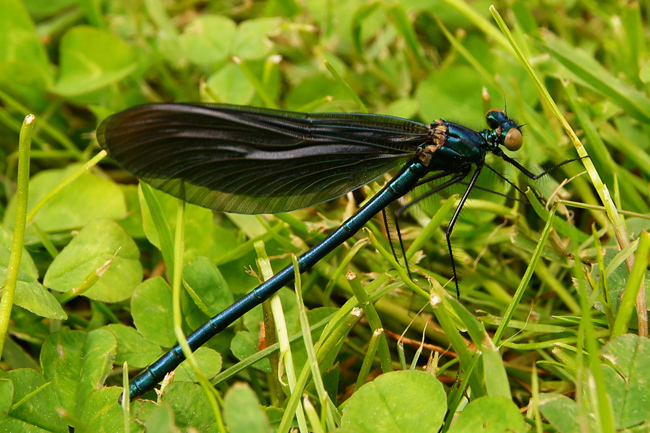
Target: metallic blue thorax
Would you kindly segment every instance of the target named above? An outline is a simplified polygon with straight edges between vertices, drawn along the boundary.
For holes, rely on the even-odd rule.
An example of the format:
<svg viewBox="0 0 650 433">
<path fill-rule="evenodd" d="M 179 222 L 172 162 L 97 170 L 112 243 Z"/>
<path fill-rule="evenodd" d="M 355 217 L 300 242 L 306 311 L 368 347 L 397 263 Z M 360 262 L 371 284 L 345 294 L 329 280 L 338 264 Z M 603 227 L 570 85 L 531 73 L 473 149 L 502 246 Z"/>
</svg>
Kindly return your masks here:
<svg viewBox="0 0 650 433">
<path fill-rule="evenodd" d="M 471 129 L 455 123 L 442 120 L 440 124 L 433 124 L 432 127 L 437 127 L 444 126 L 446 137 L 445 144 L 438 149 L 429 166 L 429 171 L 444 170 L 448 170 L 452 167 L 461 167 L 467 165 L 471 165 L 483 160 L 486 154 L 489 149 L 489 145 L 483 135 Z"/>
</svg>

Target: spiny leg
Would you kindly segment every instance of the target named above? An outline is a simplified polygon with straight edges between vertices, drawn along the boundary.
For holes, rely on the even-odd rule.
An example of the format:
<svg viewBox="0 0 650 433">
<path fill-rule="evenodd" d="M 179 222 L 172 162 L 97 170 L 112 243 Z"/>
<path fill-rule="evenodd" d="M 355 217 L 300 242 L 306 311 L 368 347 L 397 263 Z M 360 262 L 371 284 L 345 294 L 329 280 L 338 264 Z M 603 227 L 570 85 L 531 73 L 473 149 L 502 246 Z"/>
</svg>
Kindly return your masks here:
<svg viewBox="0 0 650 433">
<path fill-rule="evenodd" d="M 535 180 L 539 179 L 554 170 L 566 164 L 580 160 L 589 156 L 582 157 L 570 159 L 562 162 L 539 174 L 535 174 L 530 171 L 514 159 L 508 156 L 500 149 L 497 149 L 493 152 L 507 162 L 511 164 L 529 178 Z"/>
<path fill-rule="evenodd" d="M 582 157 L 570 159 L 558 164 L 539 174 L 534 174 L 514 159 L 506 155 L 501 149 L 497 149 L 494 153 L 512 165 L 529 178 L 533 180 L 537 180 L 554 170 L 566 164 L 580 160 L 589 157 L 589 155 Z M 520 193 L 525 197 L 525 192 L 507 178 L 501 173 L 487 164 L 485 164 L 488 168 L 517 190 Z M 540 202 L 546 202 L 534 189 L 533 192 Z"/>
<path fill-rule="evenodd" d="M 457 297 L 460 301 L 460 293 L 454 257 L 451 245 L 451 235 L 456 222 L 465 203 L 469 195 L 474 187 L 482 168 L 482 164 L 478 165 L 470 181 L 467 189 L 462 197 L 446 231 L 446 237 L 448 249 L 450 256 L 454 281 L 456 286 Z"/>
<path fill-rule="evenodd" d="M 523 196 L 525 196 L 525 192 L 521 189 L 514 183 L 501 173 L 489 165 L 488 164 L 484 164 L 487 168 L 493 172 L 507 183 L 517 190 Z"/>
<path fill-rule="evenodd" d="M 407 258 L 404 246 L 403 241 L 399 227 L 398 219 L 395 211 L 393 214 L 394 216 L 392 221 L 395 225 L 394 230 L 397 234 L 397 236 L 402 254 L 403 261 L 408 274 L 410 280 L 413 280 L 408 263 L 408 258 Z M 382 211 L 382 215 L 384 219 L 385 227 L 389 243 L 394 257 L 399 265 L 400 260 L 394 247 L 393 240 L 393 230 L 390 226 L 388 217 L 388 213 L 385 207 Z M 392 208 L 392 205 L 388 206 Z"/>
<path fill-rule="evenodd" d="M 458 217 L 460 209 L 467 199 L 467 197 L 475 185 L 481 166 L 476 171 L 469 183 L 469 186 L 462 199 L 457 209 L 447 230 L 446 237 L 452 265 L 453 276 L 456 286 L 457 298 L 460 298 L 458 281 L 453 254 L 451 249 L 450 236 L 453 225 Z M 432 195 L 439 192 L 448 187 L 454 184 L 459 183 L 468 175 L 470 166 L 468 166 L 459 174 L 453 178 L 437 186 L 399 209 L 396 213 L 396 220 L 406 209 Z M 441 173 L 422 180 L 430 181 L 435 180 L 453 173 L 447 172 L 443 172 Z"/>
<path fill-rule="evenodd" d="M 441 172 L 436 174 L 428 177 L 426 177 L 417 182 L 416 187 L 421 186 L 430 182 L 434 180 L 440 179 L 444 177 L 459 173 L 456 171 L 443 171 Z"/>
<path fill-rule="evenodd" d="M 496 195 L 515 201 L 526 204 L 529 203 L 527 200 L 523 200 L 507 194 L 502 193 L 486 188 L 475 185 L 474 189 L 491 193 L 492 194 Z M 459 185 L 469 186 L 468 182 L 461 181 L 463 182 L 459 182 L 458 181 Z"/>
<path fill-rule="evenodd" d="M 469 170 L 465 169 L 460 174 L 428 191 L 400 208 L 396 213 L 396 217 L 401 216 L 408 208 L 421 201 L 439 192 L 452 185 L 460 182 L 463 178 L 467 176 Z M 444 176 L 432 176 L 429 178 L 425 178 L 431 181 L 446 176 L 453 173 L 444 172 Z"/>
</svg>

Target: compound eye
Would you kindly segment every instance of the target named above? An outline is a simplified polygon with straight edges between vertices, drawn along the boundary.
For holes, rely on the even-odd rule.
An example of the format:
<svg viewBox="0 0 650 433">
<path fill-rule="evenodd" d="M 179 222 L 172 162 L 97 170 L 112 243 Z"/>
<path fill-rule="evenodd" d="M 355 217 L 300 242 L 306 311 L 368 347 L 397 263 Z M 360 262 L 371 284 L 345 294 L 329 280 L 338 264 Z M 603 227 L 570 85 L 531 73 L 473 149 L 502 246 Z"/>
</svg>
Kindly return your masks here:
<svg viewBox="0 0 650 433">
<path fill-rule="evenodd" d="M 506 117 L 504 112 L 498 108 L 494 108 L 489 110 L 486 114 L 486 122 L 490 128 L 494 130 L 500 126 L 502 122 Z"/>
<path fill-rule="evenodd" d="M 504 145 L 508 150 L 513 151 L 517 151 L 522 147 L 523 143 L 523 138 L 521 132 L 515 128 L 511 128 L 507 133 L 504 140 Z"/>
</svg>

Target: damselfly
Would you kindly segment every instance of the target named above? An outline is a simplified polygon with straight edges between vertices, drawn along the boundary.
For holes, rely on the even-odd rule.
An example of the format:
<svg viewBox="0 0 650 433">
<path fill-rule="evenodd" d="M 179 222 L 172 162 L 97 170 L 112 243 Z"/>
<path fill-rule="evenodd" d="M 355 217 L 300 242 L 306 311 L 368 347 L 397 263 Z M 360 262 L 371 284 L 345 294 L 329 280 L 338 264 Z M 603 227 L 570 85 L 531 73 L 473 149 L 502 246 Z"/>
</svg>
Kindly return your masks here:
<svg viewBox="0 0 650 433">
<path fill-rule="evenodd" d="M 466 189 L 450 222 L 446 234 L 454 279 L 458 281 L 449 239 L 460 212 L 484 167 L 495 171 L 485 161 L 486 155 L 492 152 L 533 180 L 547 173 L 535 175 L 503 152 L 501 145 L 512 152 L 518 150 L 523 142 L 520 127 L 501 110 L 492 108 L 486 115 L 488 128 L 479 132 L 449 121 L 437 120 L 429 125 L 409 120 L 383 115 L 333 113 L 313 114 L 221 104 L 152 104 L 138 106 L 113 115 L 102 122 L 97 131 L 98 143 L 125 169 L 152 186 L 188 202 L 218 211 L 251 214 L 286 212 L 314 205 L 341 196 L 370 182 L 389 171 L 401 167 L 397 174 L 355 214 L 317 245 L 298 258 L 299 272 L 307 271 L 332 250 L 355 234 L 376 214 L 417 186 L 450 177 L 426 193 L 431 194 L 458 183 L 472 173 Z M 195 350 L 295 278 L 293 267 L 288 266 L 203 325 L 187 338 L 190 349 Z M 132 381 L 130 388 L 131 399 L 150 389 L 186 358 L 178 344 Z"/>
</svg>

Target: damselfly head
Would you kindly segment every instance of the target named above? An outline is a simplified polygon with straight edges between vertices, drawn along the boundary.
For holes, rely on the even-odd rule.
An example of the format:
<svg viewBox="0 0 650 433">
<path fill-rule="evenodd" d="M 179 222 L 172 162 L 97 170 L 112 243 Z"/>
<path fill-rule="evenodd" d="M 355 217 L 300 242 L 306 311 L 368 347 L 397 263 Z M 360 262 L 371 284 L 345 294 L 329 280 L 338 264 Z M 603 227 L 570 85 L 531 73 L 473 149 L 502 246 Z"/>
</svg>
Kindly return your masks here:
<svg viewBox="0 0 650 433">
<path fill-rule="evenodd" d="M 523 137 L 516 122 L 509 118 L 503 110 L 496 108 L 489 110 L 486 114 L 486 121 L 488 125 L 496 134 L 498 142 L 509 150 L 512 151 L 517 151 L 523 146 Z"/>
</svg>

